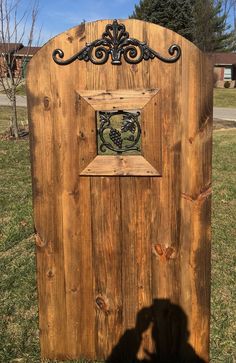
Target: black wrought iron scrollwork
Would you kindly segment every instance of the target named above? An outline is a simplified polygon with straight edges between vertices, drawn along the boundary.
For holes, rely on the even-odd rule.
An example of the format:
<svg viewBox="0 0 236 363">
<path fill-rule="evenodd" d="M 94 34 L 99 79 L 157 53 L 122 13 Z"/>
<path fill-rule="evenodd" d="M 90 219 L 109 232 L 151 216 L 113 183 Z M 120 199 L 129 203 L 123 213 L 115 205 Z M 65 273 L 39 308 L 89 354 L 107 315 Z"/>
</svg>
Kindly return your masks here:
<svg viewBox="0 0 236 363">
<path fill-rule="evenodd" d="M 124 24 L 119 23 L 115 19 L 112 24 L 107 24 L 101 39 L 99 39 L 87 44 L 84 48 L 67 60 L 63 60 L 64 56 L 63 50 L 59 49 L 54 50 L 52 55 L 55 62 L 59 65 L 68 65 L 77 60 L 91 61 L 94 64 L 98 65 L 105 64 L 111 55 L 111 63 L 114 65 L 121 65 L 122 56 L 126 62 L 130 64 L 138 64 L 143 60 L 148 61 L 146 60 L 157 58 L 162 61 L 168 63 L 174 63 L 181 57 L 181 50 L 180 46 L 175 44 L 171 45 L 168 51 L 171 57 L 167 58 L 163 56 L 158 52 L 150 48 L 146 43 L 133 38 L 130 38 L 128 33 Z"/>
<path fill-rule="evenodd" d="M 100 144 L 99 148 L 102 153 L 105 153 L 108 149 L 115 152 L 119 154 L 130 151 L 135 151 L 140 152 L 140 146 L 141 128 L 139 120 L 140 115 L 140 111 L 134 112 L 123 111 L 111 112 L 99 111 L 100 125 L 98 130 L 98 134 L 100 138 Z M 121 115 L 121 120 L 120 124 L 117 124 L 117 120 L 114 122 L 113 116 Z"/>
</svg>

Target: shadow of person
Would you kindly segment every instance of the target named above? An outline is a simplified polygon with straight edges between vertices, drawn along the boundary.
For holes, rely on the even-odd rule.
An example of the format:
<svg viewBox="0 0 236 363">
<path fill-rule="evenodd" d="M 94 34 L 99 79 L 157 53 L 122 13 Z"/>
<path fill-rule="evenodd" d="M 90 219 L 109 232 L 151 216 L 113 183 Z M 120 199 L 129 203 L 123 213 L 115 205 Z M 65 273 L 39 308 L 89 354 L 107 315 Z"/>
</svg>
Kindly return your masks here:
<svg viewBox="0 0 236 363">
<path fill-rule="evenodd" d="M 152 312 L 153 327 L 152 330 L 152 337 L 155 347 L 155 353 L 151 353 L 146 352 L 149 357 L 149 361 L 154 363 L 206 363 L 195 352 L 194 350 L 188 342 L 189 335 L 188 326 L 188 320 L 186 315 L 180 306 L 173 304 L 167 299 L 155 299 L 151 308 Z"/>
<path fill-rule="evenodd" d="M 173 304 L 167 299 L 155 299 L 150 307 L 143 308 L 137 315 L 135 328 L 127 330 L 113 349 L 111 354 L 106 361 L 108 363 L 189 363 L 207 363 L 199 357 L 188 342 L 189 335 L 188 326 L 188 319 L 182 308 L 175 304 Z M 137 357 L 140 348 L 142 343 L 142 335 L 149 327 L 151 323 L 152 327 L 152 338 L 155 349 L 153 353 L 145 350 L 146 359 L 140 360 Z"/>
<path fill-rule="evenodd" d="M 141 362 L 137 359 L 137 355 L 142 342 L 142 336 L 143 332 L 147 330 L 150 324 L 152 317 L 152 310 L 149 308 L 143 308 L 138 312 L 136 320 L 136 326 L 132 329 L 128 329 L 120 339 L 117 345 L 113 349 L 111 354 L 106 361 L 106 363 L 136 363 Z"/>
</svg>

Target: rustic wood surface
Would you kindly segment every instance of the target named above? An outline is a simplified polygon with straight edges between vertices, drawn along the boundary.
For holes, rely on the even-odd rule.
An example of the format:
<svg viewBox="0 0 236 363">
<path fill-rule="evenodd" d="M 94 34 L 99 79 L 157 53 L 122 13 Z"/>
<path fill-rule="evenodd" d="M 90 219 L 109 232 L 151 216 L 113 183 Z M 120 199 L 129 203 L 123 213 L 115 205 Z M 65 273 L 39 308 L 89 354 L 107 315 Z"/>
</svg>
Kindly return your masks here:
<svg viewBox="0 0 236 363">
<path fill-rule="evenodd" d="M 121 175 L 126 176 L 132 175 L 139 176 L 160 176 L 159 172 L 142 156 L 136 156 L 132 155 L 128 156 L 104 156 L 100 155 L 95 157 L 93 161 L 82 171 L 81 175 L 95 175 L 108 176 L 106 175 L 113 176 Z"/>
<path fill-rule="evenodd" d="M 157 59 L 142 62 L 137 65 L 130 65 L 123 61 L 121 66 L 115 66 L 109 62 L 100 66 L 82 61 L 77 61 L 67 66 L 59 66 L 52 59 L 52 51 L 57 48 L 64 49 L 66 59 L 79 51 L 86 43 L 100 38 L 108 21 L 104 20 L 78 26 L 52 39 L 35 55 L 28 67 L 27 83 L 30 129 L 35 230 L 36 234 L 37 273 L 39 304 L 41 352 L 43 358 L 58 359 L 73 359 L 77 358 L 100 359 L 111 357 L 117 345 L 123 343 L 126 335 L 139 332 L 140 344 L 136 355 L 141 359 L 145 357 L 145 349 L 157 354 L 164 362 L 172 348 L 172 354 L 189 354 L 193 351 L 207 363 L 209 359 L 210 279 L 210 250 L 212 110 L 212 78 L 210 61 L 195 46 L 177 34 L 156 25 L 135 20 L 128 20 L 124 22 L 131 37 L 147 42 L 149 46 L 166 56 L 169 46 L 175 43 L 182 47 L 182 57 L 174 64 L 164 63 Z M 148 134 L 146 138 L 142 136 L 145 153 L 143 157 L 160 176 L 139 176 L 138 167 L 136 176 L 92 176 L 84 171 L 97 155 L 96 126 L 93 106 L 88 98 L 91 94 L 97 109 L 101 104 L 113 107 L 126 89 L 129 106 L 136 109 L 143 103 L 142 125 Z M 162 342 L 158 349 L 153 341 L 151 324 L 140 332 L 135 319 L 145 306 L 150 311 L 157 310 L 157 319 L 164 332 L 158 339 Z M 178 306 L 182 321 L 181 329 L 173 329 L 159 318 L 164 304 Z M 144 89 L 153 91 L 141 96 L 137 92 Z M 103 92 L 115 94 L 114 102 Z M 187 329 L 189 333 L 188 341 L 183 339 L 183 330 L 187 340 Z M 81 114 L 87 114 L 83 123 Z M 103 157 L 97 156 L 100 164 Z M 109 173 L 109 162 L 105 166 Z"/>
<path fill-rule="evenodd" d="M 154 96 L 158 93 L 158 89 L 148 89 L 130 90 L 124 89 L 126 90 L 109 90 L 111 91 L 102 90 L 96 91 L 92 90 L 88 91 L 84 90 L 79 91 L 79 94 L 91 105 L 92 105 L 95 110 L 101 110 L 101 105 L 103 108 L 103 110 L 129 109 L 143 108 L 150 100 Z"/>
</svg>

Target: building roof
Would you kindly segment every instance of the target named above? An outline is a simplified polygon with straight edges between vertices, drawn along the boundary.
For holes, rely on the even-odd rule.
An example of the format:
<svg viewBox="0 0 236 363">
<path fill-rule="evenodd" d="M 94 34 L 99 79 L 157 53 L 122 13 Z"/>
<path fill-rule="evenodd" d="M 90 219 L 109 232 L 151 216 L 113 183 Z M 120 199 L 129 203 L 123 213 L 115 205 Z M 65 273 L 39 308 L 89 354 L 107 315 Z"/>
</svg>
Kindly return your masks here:
<svg viewBox="0 0 236 363">
<path fill-rule="evenodd" d="M 236 65 L 236 52 L 234 53 L 228 53 L 224 52 L 226 53 L 214 53 L 210 56 L 212 56 L 213 63 L 216 65 Z"/>
<path fill-rule="evenodd" d="M 0 43 L 0 53 L 5 53 L 14 52 L 22 48 L 23 48 L 23 44 L 21 43 Z"/>
<path fill-rule="evenodd" d="M 18 56 L 25 56 L 25 55 L 29 56 L 33 56 L 40 48 L 41 47 L 23 47 L 25 46 L 21 43 L 0 43 L 0 54 L 7 53 L 13 53 Z"/>
<path fill-rule="evenodd" d="M 35 47 L 31 46 L 33 47 L 23 47 L 16 52 L 16 55 L 19 56 L 32 56 L 36 54 L 36 52 L 41 48 L 39 47 Z"/>
</svg>

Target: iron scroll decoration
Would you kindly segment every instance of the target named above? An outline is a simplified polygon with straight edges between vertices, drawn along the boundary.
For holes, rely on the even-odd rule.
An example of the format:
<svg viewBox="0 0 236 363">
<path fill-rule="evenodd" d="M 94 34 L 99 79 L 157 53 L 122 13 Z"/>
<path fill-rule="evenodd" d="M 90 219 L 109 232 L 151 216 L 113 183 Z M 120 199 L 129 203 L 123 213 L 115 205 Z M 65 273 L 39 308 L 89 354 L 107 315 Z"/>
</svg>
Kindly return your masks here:
<svg viewBox="0 0 236 363">
<path fill-rule="evenodd" d="M 175 44 L 171 45 L 168 51 L 171 57 L 168 58 L 164 57 L 158 52 L 152 49 L 144 42 L 142 42 L 134 38 L 130 38 L 128 33 L 124 24 L 119 23 L 115 19 L 112 24 L 107 24 L 105 30 L 101 38 L 89 43 L 77 53 L 67 60 L 63 60 L 64 56 L 63 50 L 59 49 L 54 49 L 52 56 L 54 61 L 59 65 L 68 65 L 77 60 L 91 61 L 94 65 L 101 65 L 106 63 L 111 55 L 111 63 L 114 65 L 118 65 L 122 64 L 122 56 L 126 62 L 130 64 L 138 64 L 143 60 L 147 61 L 151 59 L 157 58 L 162 61 L 168 63 L 175 63 L 181 56 L 181 50 L 180 46 Z"/>
<path fill-rule="evenodd" d="M 100 138 L 100 150 L 103 154 L 108 149 L 119 154 L 131 151 L 135 151 L 140 152 L 140 146 L 141 128 L 139 120 L 140 113 L 139 111 L 133 112 L 123 111 L 109 112 L 103 111 L 99 111 L 100 125 L 98 130 L 98 134 Z M 112 117 L 121 114 L 122 120 L 120 128 L 116 127 L 112 124 Z"/>
</svg>

